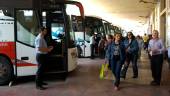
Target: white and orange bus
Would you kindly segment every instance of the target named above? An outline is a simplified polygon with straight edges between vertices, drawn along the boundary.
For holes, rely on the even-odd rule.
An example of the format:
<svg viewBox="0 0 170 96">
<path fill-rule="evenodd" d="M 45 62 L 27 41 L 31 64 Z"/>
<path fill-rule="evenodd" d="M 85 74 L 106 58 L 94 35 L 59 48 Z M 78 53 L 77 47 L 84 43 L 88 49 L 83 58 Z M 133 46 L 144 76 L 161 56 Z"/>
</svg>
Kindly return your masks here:
<svg viewBox="0 0 170 96">
<path fill-rule="evenodd" d="M 46 39 L 48 45 L 54 46 L 54 49 L 49 54 L 49 59 L 48 57 L 49 62 L 46 67 L 46 73 L 62 73 L 66 77 L 67 73 L 75 69 L 77 65 L 77 51 L 76 47 L 74 43 L 75 38 L 75 34 L 73 31 L 71 23 L 71 13 L 68 14 L 67 9 L 69 5 L 77 7 L 79 11 L 82 18 L 84 17 L 84 12 L 81 3 L 75 1 L 57 0 L 1 0 L 0 3 L 0 85 L 8 83 L 13 80 L 13 77 L 24 76 L 35 75 L 37 68 L 37 63 L 35 57 L 35 49 L 34 42 L 35 38 L 38 34 L 40 26 L 45 26 L 49 28 L 48 33 L 45 39 Z"/>
</svg>

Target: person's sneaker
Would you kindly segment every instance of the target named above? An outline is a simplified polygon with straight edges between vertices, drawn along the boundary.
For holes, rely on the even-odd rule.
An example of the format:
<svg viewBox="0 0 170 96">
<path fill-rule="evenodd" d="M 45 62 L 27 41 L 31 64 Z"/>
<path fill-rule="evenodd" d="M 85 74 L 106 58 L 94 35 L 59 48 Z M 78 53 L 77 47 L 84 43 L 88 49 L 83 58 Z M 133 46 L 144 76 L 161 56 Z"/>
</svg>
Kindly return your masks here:
<svg viewBox="0 0 170 96">
<path fill-rule="evenodd" d="M 48 88 L 41 86 L 36 86 L 36 88 L 40 90 L 44 90 Z"/>
</svg>

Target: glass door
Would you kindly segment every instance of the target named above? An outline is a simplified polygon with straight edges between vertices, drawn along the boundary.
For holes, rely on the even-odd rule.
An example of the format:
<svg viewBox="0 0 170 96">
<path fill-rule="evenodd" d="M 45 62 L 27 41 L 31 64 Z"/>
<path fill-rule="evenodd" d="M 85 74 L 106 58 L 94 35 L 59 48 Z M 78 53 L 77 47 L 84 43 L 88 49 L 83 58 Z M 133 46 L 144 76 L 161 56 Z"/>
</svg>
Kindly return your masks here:
<svg viewBox="0 0 170 96">
<path fill-rule="evenodd" d="M 48 33 L 46 37 L 45 38 L 47 42 L 48 46 L 53 46 L 54 48 L 49 54 L 49 61 L 50 63 L 48 67 L 47 66 L 47 71 L 50 72 L 66 72 L 67 69 L 66 64 L 66 59 L 67 61 L 66 55 L 67 53 L 65 49 L 66 49 L 65 43 L 66 45 L 65 37 L 66 39 L 65 33 L 64 16 L 62 11 L 56 10 L 45 10 L 41 12 L 42 16 L 42 25 L 47 27 L 48 29 Z"/>
</svg>

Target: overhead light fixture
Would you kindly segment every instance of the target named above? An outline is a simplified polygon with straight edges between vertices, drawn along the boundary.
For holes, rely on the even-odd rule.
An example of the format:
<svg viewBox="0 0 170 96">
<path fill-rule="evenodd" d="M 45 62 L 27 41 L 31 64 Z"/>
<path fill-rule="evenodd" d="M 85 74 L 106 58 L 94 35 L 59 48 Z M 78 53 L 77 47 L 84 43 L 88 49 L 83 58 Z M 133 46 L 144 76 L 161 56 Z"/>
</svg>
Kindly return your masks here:
<svg viewBox="0 0 170 96">
<path fill-rule="evenodd" d="M 154 4 L 158 4 L 156 2 L 152 2 L 143 0 L 139 0 L 139 3 L 147 3 Z"/>
<path fill-rule="evenodd" d="M 31 10 L 24 10 L 24 16 L 33 16 L 33 11 Z"/>
<path fill-rule="evenodd" d="M 150 16 L 138 16 L 141 18 L 148 18 Z"/>
</svg>

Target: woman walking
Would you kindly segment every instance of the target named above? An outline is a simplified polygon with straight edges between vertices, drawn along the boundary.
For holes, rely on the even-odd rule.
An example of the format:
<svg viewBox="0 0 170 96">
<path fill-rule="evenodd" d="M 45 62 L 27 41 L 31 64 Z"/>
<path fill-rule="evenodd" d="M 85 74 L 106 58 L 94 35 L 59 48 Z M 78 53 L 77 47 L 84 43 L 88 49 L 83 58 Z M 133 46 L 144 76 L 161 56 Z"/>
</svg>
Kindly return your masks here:
<svg viewBox="0 0 170 96">
<path fill-rule="evenodd" d="M 138 68 L 137 64 L 138 52 L 139 48 L 138 43 L 134 36 L 132 32 L 128 32 L 127 34 L 127 38 L 124 42 L 126 49 L 126 59 L 123 69 L 122 67 L 121 77 L 124 78 L 126 77 L 126 73 L 128 69 L 128 67 L 131 61 L 132 63 L 133 73 L 133 77 L 131 78 L 138 78 Z"/>
<path fill-rule="evenodd" d="M 124 64 L 125 56 L 125 47 L 123 43 L 121 41 L 121 35 L 122 37 L 121 33 L 117 33 L 116 32 L 114 41 L 110 44 L 108 46 L 107 52 L 106 54 L 107 60 L 111 60 L 111 68 L 112 72 L 115 76 L 116 79 L 114 83 L 114 88 L 115 90 L 119 90 L 120 78 L 120 74 L 122 66 L 123 62 Z"/>
</svg>

